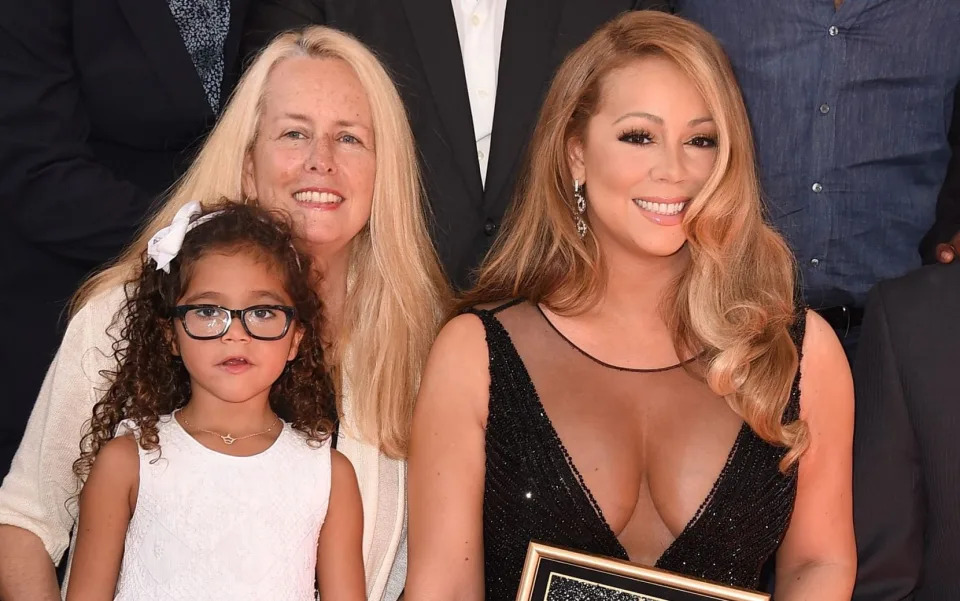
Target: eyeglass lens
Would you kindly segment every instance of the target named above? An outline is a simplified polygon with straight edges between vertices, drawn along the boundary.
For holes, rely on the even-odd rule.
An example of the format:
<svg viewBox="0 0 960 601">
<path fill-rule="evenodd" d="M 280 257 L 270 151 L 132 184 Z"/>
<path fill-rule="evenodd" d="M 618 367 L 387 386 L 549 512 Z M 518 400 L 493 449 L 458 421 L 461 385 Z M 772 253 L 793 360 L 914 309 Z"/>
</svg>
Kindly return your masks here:
<svg viewBox="0 0 960 601">
<path fill-rule="evenodd" d="M 262 307 L 251 307 L 241 311 L 242 319 L 249 334 L 254 337 L 272 338 L 281 337 L 288 326 L 289 317 L 286 313 L 276 308 Z M 230 323 L 230 312 L 226 309 L 218 307 L 198 307 L 185 312 L 184 317 L 184 325 L 190 335 L 202 337 L 216 337 L 225 333 Z"/>
</svg>

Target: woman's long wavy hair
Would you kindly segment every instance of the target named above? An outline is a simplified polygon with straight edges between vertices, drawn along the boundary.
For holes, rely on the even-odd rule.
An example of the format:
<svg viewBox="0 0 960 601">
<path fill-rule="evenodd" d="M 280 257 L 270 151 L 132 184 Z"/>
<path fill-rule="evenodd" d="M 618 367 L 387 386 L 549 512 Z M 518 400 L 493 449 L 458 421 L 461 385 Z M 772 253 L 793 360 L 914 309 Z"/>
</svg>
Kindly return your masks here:
<svg viewBox="0 0 960 601">
<path fill-rule="evenodd" d="M 332 431 L 336 411 L 333 387 L 327 372 L 321 335 L 323 322 L 321 302 L 315 291 L 318 277 L 308 256 L 298 249 L 291 225 L 280 215 L 238 203 L 224 203 L 206 210 L 221 212 L 187 233 L 180 251 L 165 274 L 142 252 L 139 279 L 126 287 L 126 301 L 115 319 L 119 321 L 119 335 L 112 344 L 116 368 L 101 373 L 110 383 L 109 389 L 95 406 L 89 429 L 81 441 L 81 456 L 74 464 L 74 472 L 82 480 L 86 477 L 99 450 L 114 437 L 121 422 L 129 419 L 136 427 L 139 445 L 147 451 L 159 448 L 157 425 L 160 418 L 187 404 L 191 396 L 190 376 L 182 360 L 172 354 L 173 310 L 189 285 L 197 262 L 212 253 L 249 253 L 279 275 L 297 313 L 288 337 L 297 327 L 302 333 L 297 356 L 289 362 L 269 393 L 270 408 L 280 417 L 305 435 L 309 441 L 322 442 Z"/>
<path fill-rule="evenodd" d="M 371 109 L 376 145 L 376 173 L 370 221 L 352 242 L 350 280 L 343 318 L 330 361 L 339 388 L 349 379 L 351 423 L 342 426 L 355 429 L 359 437 L 395 459 L 405 456 L 419 378 L 430 347 L 452 297 L 427 231 L 426 209 L 414 141 L 400 96 L 386 71 L 371 51 L 353 37 L 333 29 L 318 26 L 279 35 L 261 51 L 244 74 L 217 124 L 193 164 L 131 246 L 110 267 L 92 277 L 81 288 L 72 302 L 73 312 L 100 291 L 138 277 L 141 254 L 153 232 L 169 223 L 177 210 L 190 201 L 212 202 L 222 198 L 243 199 L 242 178 L 244 160 L 256 140 L 263 100 L 270 74 L 278 63 L 293 56 L 338 59 L 351 66 L 367 94 Z M 338 405 L 342 414 L 342 395 L 338 395 Z"/>
<path fill-rule="evenodd" d="M 782 238 L 765 223 L 748 116 L 730 65 L 717 41 L 700 27 L 681 18 L 654 11 L 639 11 L 620 16 L 600 29 L 563 62 L 549 90 L 532 139 L 526 169 L 500 239 L 480 270 L 477 286 L 462 302 L 467 305 L 520 296 L 543 303 L 558 313 L 574 314 L 593 306 L 604 293 L 606 277 L 602 254 L 593 236 L 580 240 L 573 218 L 572 195 L 573 180 L 568 164 L 567 141 L 585 134 L 587 122 L 597 112 L 604 80 L 613 71 L 645 57 L 665 57 L 677 65 L 696 86 L 712 114 L 719 132 L 718 154 L 715 167 L 699 194 L 690 204 L 683 222 L 691 262 L 663 300 L 662 311 L 673 332 L 675 347 L 680 357 L 699 355 L 706 381 L 762 439 L 789 448 L 780 467 L 785 470 L 797 461 L 808 445 L 806 424 L 799 420 L 784 424 L 784 414 L 798 366 L 798 354 L 788 330 L 795 318 L 794 286 L 795 267 L 791 253 Z"/>
</svg>

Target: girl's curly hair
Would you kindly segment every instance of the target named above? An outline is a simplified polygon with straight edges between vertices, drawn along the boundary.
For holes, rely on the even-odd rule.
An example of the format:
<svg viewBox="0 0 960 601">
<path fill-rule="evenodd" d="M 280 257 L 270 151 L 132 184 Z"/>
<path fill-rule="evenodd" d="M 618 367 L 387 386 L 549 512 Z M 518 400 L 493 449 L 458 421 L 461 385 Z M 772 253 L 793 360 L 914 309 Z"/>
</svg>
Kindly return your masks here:
<svg viewBox="0 0 960 601">
<path fill-rule="evenodd" d="M 186 234 L 180 252 L 170 264 L 170 274 L 160 271 L 144 253 L 141 259 L 140 278 L 126 284 L 126 300 L 114 319 L 114 325 L 120 325 L 120 337 L 114 337 L 113 350 L 116 368 L 100 372 L 111 384 L 104 397 L 95 405 L 89 427 L 80 444 L 81 455 L 72 468 L 80 480 L 85 479 L 99 450 L 114 437 L 120 423 L 128 419 L 137 427 L 140 446 L 146 450 L 159 449 L 158 420 L 186 404 L 191 396 L 189 375 L 182 361 L 171 353 L 172 318 L 174 307 L 189 283 L 196 262 L 208 253 L 253 253 L 278 273 L 296 310 L 295 321 L 303 331 L 297 355 L 286 367 L 271 389 L 269 399 L 271 410 L 314 443 L 320 443 L 331 434 L 336 413 L 334 391 L 324 358 L 322 305 L 316 291 L 319 278 L 313 269 L 308 254 L 300 251 L 290 223 L 285 218 L 254 206 L 231 202 L 223 202 L 204 209 L 203 214 L 219 211 L 217 216 L 196 226 Z"/>
</svg>

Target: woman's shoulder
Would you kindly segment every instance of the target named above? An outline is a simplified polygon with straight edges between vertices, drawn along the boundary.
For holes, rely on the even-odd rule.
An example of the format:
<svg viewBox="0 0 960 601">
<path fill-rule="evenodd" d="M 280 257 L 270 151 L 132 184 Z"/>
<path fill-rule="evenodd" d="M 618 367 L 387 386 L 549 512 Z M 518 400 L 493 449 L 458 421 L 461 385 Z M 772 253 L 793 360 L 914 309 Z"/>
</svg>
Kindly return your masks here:
<svg viewBox="0 0 960 601">
<path fill-rule="evenodd" d="M 484 322 L 484 315 L 480 309 L 474 311 L 465 311 L 451 318 L 441 329 L 435 340 L 428 358 L 428 365 L 440 362 L 445 363 L 455 363 L 457 359 L 468 360 L 486 356 L 485 342 L 486 338 L 486 326 Z"/>
<path fill-rule="evenodd" d="M 126 298 L 128 290 L 132 284 L 125 283 L 111 285 L 97 291 L 87 298 L 77 311 L 76 316 L 80 315 L 101 314 L 105 312 L 115 312 L 117 308 L 122 305 Z"/>
<path fill-rule="evenodd" d="M 48 396 L 59 397 L 91 392 L 89 386 L 94 383 L 97 389 L 106 383 L 101 376 L 101 370 L 111 367 L 114 362 L 114 343 L 120 339 L 120 321 L 116 318 L 124 306 L 125 294 L 123 286 L 117 286 L 105 290 L 90 298 L 79 307 L 68 323 L 53 364 L 56 368 L 57 377 L 45 383 L 38 400 Z"/>
<path fill-rule="evenodd" d="M 794 331 L 798 332 L 802 345 L 802 353 L 805 358 L 811 353 L 831 359 L 840 358 L 846 364 L 846 356 L 838 337 L 832 327 L 815 310 L 804 307 L 797 312 L 797 317 L 793 325 Z"/>
<path fill-rule="evenodd" d="M 416 411 L 422 414 L 436 411 L 442 413 L 451 408 L 449 398 L 454 397 L 467 402 L 451 404 L 472 406 L 478 416 L 485 412 L 485 397 L 483 391 L 489 390 L 489 365 L 490 359 L 488 343 L 489 328 L 493 327 L 483 309 L 472 312 L 464 312 L 454 317 L 441 328 L 428 357 L 421 384 Z"/>
<path fill-rule="evenodd" d="M 803 415 L 812 411 L 845 412 L 847 405 L 853 406 L 853 386 L 851 373 L 846 354 L 833 328 L 819 315 L 811 309 L 805 309 L 803 314 L 804 328 L 800 367 L 801 411 Z"/>
<path fill-rule="evenodd" d="M 84 302 L 73 315 L 68 323 L 67 332 L 92 332 L 96 334 L 101 333 L 106 330 L 108 326 L 112 324 L 119 311 L 123 308 L 127 296 L 127 285 L 118 284 L 99 291 Z"/>
</svg>

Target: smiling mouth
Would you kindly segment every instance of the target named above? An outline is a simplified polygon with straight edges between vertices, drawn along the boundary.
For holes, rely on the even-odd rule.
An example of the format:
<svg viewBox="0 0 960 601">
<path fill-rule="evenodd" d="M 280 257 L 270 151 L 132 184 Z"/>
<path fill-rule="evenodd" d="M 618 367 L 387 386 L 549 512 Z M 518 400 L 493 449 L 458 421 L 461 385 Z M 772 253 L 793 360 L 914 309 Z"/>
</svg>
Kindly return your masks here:
<svg viewBox="0 0 960 601">
<path fill-rule="evenodd" d="M 652 202 L 641 199 L 633 199 L 636 204 L 642 209 L 649 212 L 661 215 L 669 216 L 678 214 L 685 209 L 689 201 L 673 203 L 664 203 Z"/>
<path fill-rule="evenodd" d="M 293 194 L 296 201 L 301 203 L 321 205 L 336 205 L 343 202 L 344 198 L 336 194 L 329 192 L 307 191 L 300 191 Z"/>
</svg>

